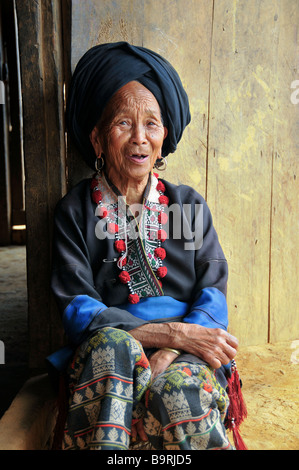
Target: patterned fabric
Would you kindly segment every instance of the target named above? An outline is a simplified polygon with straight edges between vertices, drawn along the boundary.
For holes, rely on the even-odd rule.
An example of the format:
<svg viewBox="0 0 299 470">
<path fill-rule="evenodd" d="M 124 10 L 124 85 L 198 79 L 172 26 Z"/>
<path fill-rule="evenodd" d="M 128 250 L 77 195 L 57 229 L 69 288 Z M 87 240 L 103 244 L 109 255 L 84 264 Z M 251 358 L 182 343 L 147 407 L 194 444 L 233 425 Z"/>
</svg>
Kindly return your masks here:
<svg viewBox="0 0 299 470">
<path fill-rule="evenodd" d="M 174 363 L 162 374 L 151 381 L 151 373 L 148 361 L 140 343 L 128 333 L 118 329 L 105 328 L 99 331 L 79 348 L 68 372 L 70 380 L 70 397 L 63 444 L 65 450 L 81 449 L 100 450 L 124 450 L 141 447 L 154 450 L 197 449 L 231 449 L 223 423 L 228 405 L 228 397 L 215 378 L 214 373 L 209 367 L 198 364 L 182 363 Z M 132 419 L 135 423 L 143 417 L 144 427 L 149 439 L 146 445 L 134 444 L 130 442 Z"/>
<path fill-rule="evenodd" d="M 228 405 L 228 399 L 225 391 L 216 380 L 213 372 L 209 367 L 197 364 L 183 363 L 174 363 L 165 372 L 156 378 L 147 393 L 146 414 L 144 421 L 145 425 L 145 430 L 154 449 L 180 450 L 231 449 L 223 423 Z"/>
<path fill-rule="evenodd" d="M 70 385 L 71 394 L 63 447 L 65 449 L 96 449 L 125 450 L 129 447 L 133 408 L 141 399 L 149 382 L 151 374 L 148 361 L 139 342 L 135 341 L 132 336 L 121 330 L 110 328 L 105 328 L 81 345 L 69 371 Z"/>
<path fill-rule="evenodd" d="M 127 207 L 123 196 L 116 194 L 107 182 L 104 173 L 97 177 L 98 182 L 97 187 L 102 195 L 102 199 L 101 203 L 108 211 L 110 221 L 118 225 L 119 229 L 119 238 L 127 241 L 127 272 L 129 273 L 134 291 L 140 297 L 163 296 L 163 291 L 154 273 L 159 268 L 159 261 L 154 255 L 155 248 L 157 247 L 157 233 L 159 229 L 158 214 L 164 209 L 158 199 L 160 195 L 156 188 L 158 180 L 154 175 L 151 175 L 151 183 L 149 193 L 142 206 L 138 204 L 133 207 L 141 213 L 139 219 L 138 223 L 128 207 Z M 96 228 L 96 234 L 99 239 L 104 239 L 107 235 L 105 224 L 101 219 Z"/>
</svg>

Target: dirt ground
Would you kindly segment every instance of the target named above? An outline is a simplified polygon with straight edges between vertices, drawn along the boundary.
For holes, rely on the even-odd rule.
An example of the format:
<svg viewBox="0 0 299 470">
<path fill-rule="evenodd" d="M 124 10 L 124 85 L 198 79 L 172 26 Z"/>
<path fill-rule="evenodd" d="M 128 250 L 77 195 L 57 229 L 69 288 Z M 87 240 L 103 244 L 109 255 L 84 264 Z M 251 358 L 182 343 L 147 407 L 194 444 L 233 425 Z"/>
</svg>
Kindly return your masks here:
<svg viewBox="0 0 299 470">
<path fill-rule="evenodd" d="M 243 392 L 247 405 L 248 417 L 241 426 L 241 434 L 249 450 L 299 450 L 299 341 L 292 342 L 271 344 L 260 346 L 253 346 L 240 349 L 236 359 L 239 371 L 243 384 Z"/>
<path fill-rule="evenodd" d="M 299 339 L 297 341 L 240 348 L 237 358 L 237 364 L 243 384 L 243 391 L 248 411 L 248 417 L 241 427 L 241 434 L 249 450 L 299 450 Z M 0 417 L 7 408 L 15 395 L 26 379 L 28 372 L 26 365 L 27 361 L 27 347 L 28 339 L 27 316 L 26 271 L 26 260 L 25 247 L 13 246 L 6 248 L 0 247 L 0 339 L 5 345 L 5 364 L 0 365 Z"/>
</svg>

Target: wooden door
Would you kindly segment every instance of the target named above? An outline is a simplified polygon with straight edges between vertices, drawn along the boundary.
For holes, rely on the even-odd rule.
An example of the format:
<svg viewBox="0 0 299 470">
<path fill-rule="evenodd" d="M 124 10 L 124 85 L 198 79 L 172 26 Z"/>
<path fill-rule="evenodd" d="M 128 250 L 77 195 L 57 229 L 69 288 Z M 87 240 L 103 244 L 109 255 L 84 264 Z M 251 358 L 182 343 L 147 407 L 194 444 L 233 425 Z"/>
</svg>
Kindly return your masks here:
<svg viewBox="0 0 299 470">
<path fill-rule="evenodd" d="M 297 312 L 298 296 L 297 288 L 299 259 L 297 251 L 299 245 L 298 166 L 299 134 L 298 105 L 291 102 L 291 85 L 299 76 L 299 9 L 297 0 L 187 0 L 114 0 L 64 0 L 17 0 L 22 71 L 25 164 L 27 177 L 26 190 L 30 327 L 31 335 L 31 356 L 33 363 L 39 363 L 38 356 L 54 349 L 59 336 L 55 310 L 49 288 L 52 218 L 54 206 L 67 189 L 91 173 L 68 141 L 66 150 L 64 135 L 64 100 L 71 73 L 81 55 L 95 44 L 122 40 L 154 49 L 168 59 L 179 72 L 190 99 L 192 118 L 175 155 L 170 156 L 165 178 L 173 182 L 190 184 L 207 199 L 230 269 L 228 292 L 230 331 L 238 337 L 242 345 L 298 339 L 299 323 Z"/>
</svg>

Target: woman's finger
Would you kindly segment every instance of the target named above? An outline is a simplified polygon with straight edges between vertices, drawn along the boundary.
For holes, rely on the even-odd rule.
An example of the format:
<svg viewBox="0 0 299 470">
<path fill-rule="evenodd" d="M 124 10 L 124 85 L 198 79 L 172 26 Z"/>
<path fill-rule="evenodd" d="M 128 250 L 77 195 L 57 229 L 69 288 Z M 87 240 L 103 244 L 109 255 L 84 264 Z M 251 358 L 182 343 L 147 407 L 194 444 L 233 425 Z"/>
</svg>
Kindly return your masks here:
<svg viewBox="0 0 299 470">
<path fill-rule="evenodd" d="M 131 437 L 132 441 L 136 441 L 137 435 L 137 431 L 136 424 L 132 424 L 131 431 Z"/>
<path fill-rule="evenodd" d="M 148 437 L 144 430 L 143 421 L 142 419 L 136 423 L 136 426 L 138 435 L 142 441 L 147 441 L 148 439 Z"/>
</svg>

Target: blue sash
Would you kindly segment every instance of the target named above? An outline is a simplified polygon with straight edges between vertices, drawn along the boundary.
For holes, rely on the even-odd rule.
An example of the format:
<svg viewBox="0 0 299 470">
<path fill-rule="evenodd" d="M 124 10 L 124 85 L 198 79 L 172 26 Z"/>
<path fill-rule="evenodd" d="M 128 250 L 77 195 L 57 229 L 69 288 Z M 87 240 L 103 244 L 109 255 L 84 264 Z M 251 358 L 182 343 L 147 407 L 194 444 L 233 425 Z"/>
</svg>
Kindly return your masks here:
<svg viewBox="0 0 299 470">
<path fill-rule="evenodd" d="M 189 303 L 185 302 L 179 301 L 169 296 L 159 296 L 153 297 L 141 298 L 139 302 L 136 304 L 125 303 L 117 306 L 118 308 L 129 311 L 133 316 L 137 317 L 146 321 L 165 320 L 163 321 L 174 319 L 174 321 L 178 319 L 178 317 L 184 317 L 188 312 L 190 308 Z"/>
</svg>

